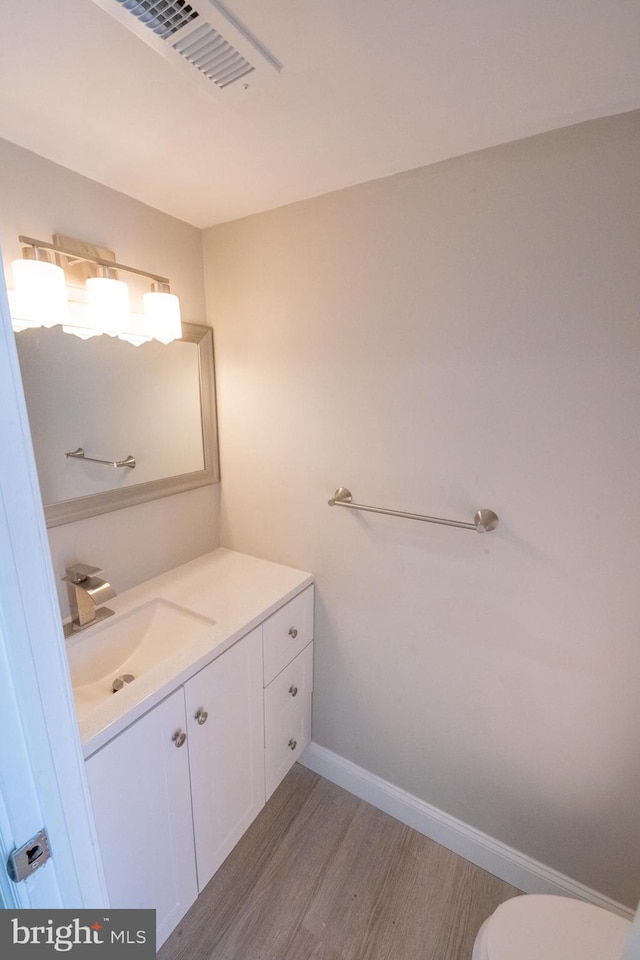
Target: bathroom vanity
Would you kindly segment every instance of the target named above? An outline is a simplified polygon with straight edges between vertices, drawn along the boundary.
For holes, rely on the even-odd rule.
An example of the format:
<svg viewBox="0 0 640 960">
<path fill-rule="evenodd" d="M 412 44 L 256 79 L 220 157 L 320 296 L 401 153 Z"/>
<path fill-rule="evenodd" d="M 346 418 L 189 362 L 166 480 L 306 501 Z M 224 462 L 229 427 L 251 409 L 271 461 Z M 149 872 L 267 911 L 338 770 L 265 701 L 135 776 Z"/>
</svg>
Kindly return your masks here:
<svg viewBox="0 0 640 960">
<path fill-rule="evenodd" d="M 157 944 L 163 943 L 267 801 L 310 739 L 313 656 L 313 584 L 309 574 L 226 550 L 217 550 L 130 590 L 110 602 L 116 616 L 71 638 L 68 653 L 86 767 L 109 896 L 113 907 L 154 907 L 157 912 Z M 136 679 L 111 693 L 116 659 L 118 672 L 131 670 Z"/>
</svg>

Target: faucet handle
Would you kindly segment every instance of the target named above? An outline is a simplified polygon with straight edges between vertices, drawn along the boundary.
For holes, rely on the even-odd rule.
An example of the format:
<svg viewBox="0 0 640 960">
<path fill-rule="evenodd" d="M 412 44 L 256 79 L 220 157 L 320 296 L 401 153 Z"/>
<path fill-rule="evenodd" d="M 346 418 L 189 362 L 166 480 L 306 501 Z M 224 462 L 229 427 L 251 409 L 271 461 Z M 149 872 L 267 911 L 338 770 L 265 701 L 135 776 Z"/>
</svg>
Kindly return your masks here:
<svg viewBox="0 0 640 960">
<path fill-rule="evenodd" d="M 72 583 L 79 584 L 92 577 L 97 576 L 103 572 L 101 568 L 94 567 L 83 563 L 76 563 L 66 568 L 66 576 L 60 579 Z"/>
</svg>

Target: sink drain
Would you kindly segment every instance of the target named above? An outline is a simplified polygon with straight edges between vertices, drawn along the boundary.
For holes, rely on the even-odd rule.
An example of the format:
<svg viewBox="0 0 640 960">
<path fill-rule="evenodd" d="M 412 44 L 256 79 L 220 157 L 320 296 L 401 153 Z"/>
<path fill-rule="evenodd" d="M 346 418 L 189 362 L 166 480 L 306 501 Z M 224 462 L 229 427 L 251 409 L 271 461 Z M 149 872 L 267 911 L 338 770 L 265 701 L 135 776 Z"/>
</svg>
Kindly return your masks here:
<svg viewBox="0 0 640 960">
<path fill-rule="evenodd" d="M 112 686 L 112 690 L 114 693 L 120 690 L 127 684 L 131 683 L 135 678 L 132 674 L 124 674 L 117 677 L 113 682 Z"/>
</svg>

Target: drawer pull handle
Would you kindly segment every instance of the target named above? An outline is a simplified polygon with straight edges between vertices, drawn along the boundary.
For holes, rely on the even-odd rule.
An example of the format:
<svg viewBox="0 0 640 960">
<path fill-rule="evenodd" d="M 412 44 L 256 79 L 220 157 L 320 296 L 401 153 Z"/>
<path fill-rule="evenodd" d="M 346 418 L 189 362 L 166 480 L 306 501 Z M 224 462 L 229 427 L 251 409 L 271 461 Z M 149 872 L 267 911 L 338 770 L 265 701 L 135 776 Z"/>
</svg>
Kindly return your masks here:
<svg viewBox="0 0 640 960">
<path fill-rule="evenodd" d="M 177 748 L 179 748 L 183 746 L 186 740 L 186 733 L 178 729 L 173 735 L 172 740 Z"/>
<path fill-rule="evenodd" d="M 298 690 L 297 686 L 292 684 L 289 689 L 289 694 L 293 697 L 297 696 Z"/>
<path fill-rule="evenodd" d="M 288 633 L 291 638 L 292 636 L 292 639 L 296 639 L 298 635 L 298 629 L 292 626 L 289 630 Z"/>
<path fill-rule="evenodd" d="M 207 722 L 208 716 L 208 712 L 202 708 L 200 708 L 195 712 L 194 718 L 200 726 Z"/>
<path fill-rule="evenodd" d="M 288 745 L 293 752 L 296 748 L 297 746 L 297 742 L 295 739 L 291 738 L 288 743 Z"/>
</svg>

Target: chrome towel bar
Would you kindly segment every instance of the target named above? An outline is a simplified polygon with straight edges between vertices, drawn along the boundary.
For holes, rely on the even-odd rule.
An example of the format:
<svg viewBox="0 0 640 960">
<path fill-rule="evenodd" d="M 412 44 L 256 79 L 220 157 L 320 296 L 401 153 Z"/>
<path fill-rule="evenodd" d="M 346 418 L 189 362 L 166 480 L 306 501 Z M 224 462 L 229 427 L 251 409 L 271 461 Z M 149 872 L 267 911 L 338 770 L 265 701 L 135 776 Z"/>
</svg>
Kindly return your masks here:
<svg viewBox="0 0 640 960">
<path fill-rule="evenodd" d="M 476 512 L 473 522 L 465 522 L 434 517 L 362 504 L 354 503 L 349 489 L 340 486 L 328 502 L 328 506 L 339 506 L 369 512 L 444 525 L 473 530 L 480 533 L 492 531 L 498 526 L 498 517 L 491 509 L 481 509 Z"/>
<path fill-rule="evenodd" d="M 116 461 L 88 457 L 81 446 L 74 451 L 65 453 L 65 457 L 70 458 L 82 459 L 88 461 L 109 465 L 116 468 L 127 467 L 133 469 L 136 465 L 136 459 L 131 455 L 122 460 Z"/>
</svg>

